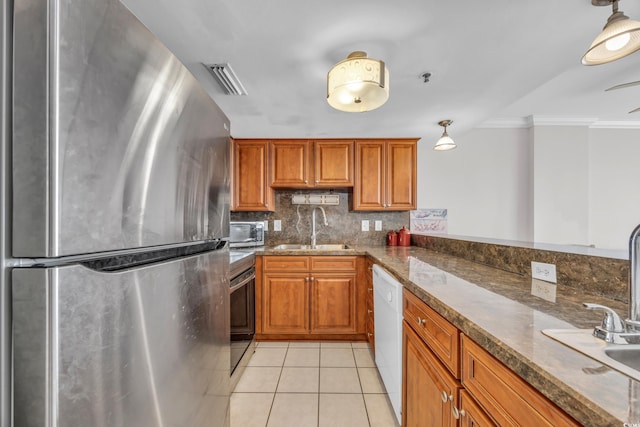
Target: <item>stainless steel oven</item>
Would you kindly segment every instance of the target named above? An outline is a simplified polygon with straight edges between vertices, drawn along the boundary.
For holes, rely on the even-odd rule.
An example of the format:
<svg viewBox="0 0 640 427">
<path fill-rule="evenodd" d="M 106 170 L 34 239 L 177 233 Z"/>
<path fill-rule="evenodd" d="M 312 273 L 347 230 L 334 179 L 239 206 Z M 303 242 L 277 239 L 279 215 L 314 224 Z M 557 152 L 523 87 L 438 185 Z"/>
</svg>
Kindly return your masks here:
<svg viewBox="0 0 640 427">
<path fill-rule="evenodd" d="M 230 256 L 231 265 L 230 298 L 230 332 L 231 346 L 230 350 L 231 376 L 232 388 L 236 385 L 254 350 L 255 318 L 255 255 L 251 252 L 231 251 Z"/>
</svg>

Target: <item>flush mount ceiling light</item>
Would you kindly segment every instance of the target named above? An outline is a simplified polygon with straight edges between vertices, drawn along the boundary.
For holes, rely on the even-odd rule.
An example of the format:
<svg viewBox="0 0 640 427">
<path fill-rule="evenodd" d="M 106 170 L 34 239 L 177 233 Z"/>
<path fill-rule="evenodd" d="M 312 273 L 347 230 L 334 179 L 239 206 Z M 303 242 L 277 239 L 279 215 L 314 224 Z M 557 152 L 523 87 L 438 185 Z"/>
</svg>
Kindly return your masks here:
<svg viewBox="0 0 640 427">
<path fill-rule="evenodd" d="M 349 54 L 346 59 L 338 63 L 327 73 L 327 102 L 335 109 L 347 112 L 363 112 L 373 110 L 383 105 L 389 97 L 389 73 L 383 61 L 367 57 L 366 52 L 358 51 Z"/>
<path fill-rule="evenodd" d="M 447 132 L 447 127 L 452 124 L 452 120 L 443 120 L 437 123 L 444 128 L 444 132 L 436 144 L 433 149 L 437 151 L 444 151 L 454 149 L 457 147 L 455 143 L 449 136 Z"/>
<path fill-rule="evenodd" d="M 640 22 L 630 19 L 621 12 L 618 11 L 618 0 L 592 0 L 593 6 L 605 6 L 612 5 L 613 13 L 608 19 L 601 33 L 596 37 L 591 46 L 582 59 L 583 65 L 595 65 L 607 63 L 621 58 L 630 54 L 640 49 Z"/>
</svg>

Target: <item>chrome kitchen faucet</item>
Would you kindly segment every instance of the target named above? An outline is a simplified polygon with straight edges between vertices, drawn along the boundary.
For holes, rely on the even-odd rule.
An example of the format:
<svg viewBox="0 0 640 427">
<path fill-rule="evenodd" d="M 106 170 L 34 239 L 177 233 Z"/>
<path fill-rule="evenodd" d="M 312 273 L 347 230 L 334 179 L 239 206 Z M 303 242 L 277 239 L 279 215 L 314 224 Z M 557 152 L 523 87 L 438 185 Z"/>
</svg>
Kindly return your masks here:
<svg viewBox="0 0 640 427">
<path fill-rule="evenodd" d="M 615 311 L 608 307 L 597 304 L 584 303 L 583 305 L 588 309 L 606 311 L 601 325 L 594 328 L 593 335 L 609 343 L 620 344 L 640 344 L 640 262 L 638 258 L 640 252 L 638 249 L 640 234 L 640 224 L 633 231 L 630 237 L 629 244 L 630 269 L 629 288 L 629 315 L 627 319 L 623 321 Z"/>
</svg>

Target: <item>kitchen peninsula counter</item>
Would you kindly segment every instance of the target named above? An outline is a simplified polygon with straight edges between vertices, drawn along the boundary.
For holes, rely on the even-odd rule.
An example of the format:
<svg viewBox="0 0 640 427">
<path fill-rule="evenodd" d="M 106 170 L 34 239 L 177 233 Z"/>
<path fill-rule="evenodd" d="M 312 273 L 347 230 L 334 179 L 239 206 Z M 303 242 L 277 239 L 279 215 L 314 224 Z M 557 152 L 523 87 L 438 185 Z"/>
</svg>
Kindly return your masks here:
<svg viewBox="0 0 640 427">
<path fill-rule="evenodd" d="M 584 293 L 559 284 L 555 303 L 531 295 L 531 278 L 448 255 L 417 247 L 365 246 L 336 251 L 293 251 L 265 249 L 257 251 L 256 255 L 368 255 L 394 275 L 403 285 L 477 343 L 582 424 L 589 426 L 622 426 L 640 422 L 640 383 L 612 369 L 602 369 L 600 363 L 551 339 L 540 332 L 544 329 L 590 328 L 601 322 L 602 313 L 583 309 L 582 302 L 589 302 L 607 305 L 622 315 L 627 313 L 627 305 L 617 301 Z"/>
</svg>

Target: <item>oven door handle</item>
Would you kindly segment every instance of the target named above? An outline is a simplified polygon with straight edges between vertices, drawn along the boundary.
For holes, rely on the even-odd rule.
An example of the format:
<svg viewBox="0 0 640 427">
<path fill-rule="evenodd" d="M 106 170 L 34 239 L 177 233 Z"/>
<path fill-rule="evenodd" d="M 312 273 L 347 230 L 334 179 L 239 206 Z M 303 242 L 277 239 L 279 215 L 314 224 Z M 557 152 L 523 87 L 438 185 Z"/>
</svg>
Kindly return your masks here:
<svg viewBox="0 0 640 427">
<path fill-rule="evenodd" d="M 236 278 L 231 282 L 230 294 L 246 285 L 250 281 L 255 279 L 255 270 L 253 267 L 252 269 Z"/>
</svg>

